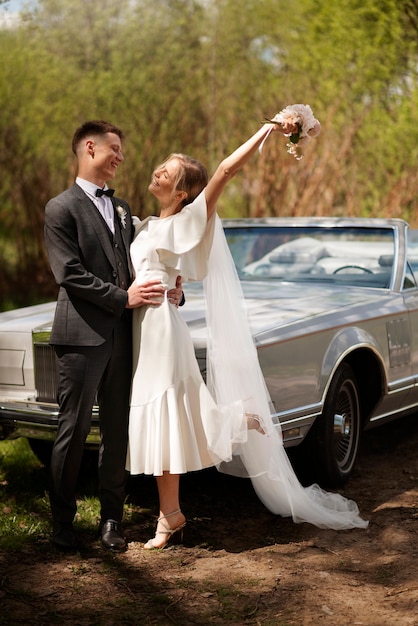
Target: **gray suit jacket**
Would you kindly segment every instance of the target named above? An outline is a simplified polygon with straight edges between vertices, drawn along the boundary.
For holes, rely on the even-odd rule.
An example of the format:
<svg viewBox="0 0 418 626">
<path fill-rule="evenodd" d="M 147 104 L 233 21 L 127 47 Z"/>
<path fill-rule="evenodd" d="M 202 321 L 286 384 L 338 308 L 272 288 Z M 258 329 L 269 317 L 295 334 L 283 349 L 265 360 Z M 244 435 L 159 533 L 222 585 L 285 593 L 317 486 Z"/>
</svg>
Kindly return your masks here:
<svg viewBox="0 0 418 626">
<path fill-rule="evenodd" d="M 111 334 L 114 326 L 126 310 L 127 296 L 126 290 L 118 286 L 118 274 L 112 240 L 104 220 L 93 203 L 78 185 L 74 185 L 49 201 L 45 211 L 45 240 L 50 263 L 56 282 L 60 286 L 57 305 L 51 337 L 51 345 L 96 346 L 102 344 Z M 133 235 L 131 214 L 128 204 L 120 198 L 112 198 L 113 207 L 121 206 L 126 212 L 126 228 L 121 228 L 121 232 L 128 265 L 127 269 L 131 275 L 129 248 Z"/>
</svg>

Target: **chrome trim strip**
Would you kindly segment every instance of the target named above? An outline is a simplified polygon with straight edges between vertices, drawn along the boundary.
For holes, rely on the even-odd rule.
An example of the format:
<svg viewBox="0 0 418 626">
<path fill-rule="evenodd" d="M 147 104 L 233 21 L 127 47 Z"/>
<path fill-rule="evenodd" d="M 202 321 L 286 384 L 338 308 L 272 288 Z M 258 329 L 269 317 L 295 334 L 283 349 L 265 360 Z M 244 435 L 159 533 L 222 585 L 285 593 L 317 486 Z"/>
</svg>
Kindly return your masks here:
<svg viewBox="0 0 418 626">
<path fill-rule="evenodd" d="M 58 406 L 55 404 L 45 402 L 41 403 L 29 400 L 25 401 L 19 400 L 21 401 L 9 402 L 1 402 L 0 407 L 0 411 L 30 415 L 37 415 L 45 417 L 58 418 L 59 412 Z M 93 406 L 92 416 L 94 417 L 97 415 L 99 410 L 97 406 Z"/>
<path fill-rule="evenodd" d="M 396 415 L 399 414 L 411 412 L 416 412 L 417 408 L 416 402 L 398 409 L 393 409 L 388 412 L 380 414 L 376 416 L 369 419 L 369 422 L 372 423 L 378 422 L 380 420 L 388 418 L 391 418 Z"/>
<path fill-rule="evenodd" d="M 417 384 L 415 378 L 411 378 L 405 379 L 401 379 L 394 382 L 388 384 L 388 390 L 387 395 L 392 395 L 400 392 L 409 390 L 414 388 Z"/>
<path fill-rule="evenodd" d="M 322 413 L 322 403 L 315 403 L 310 405 L 306 405 L 303 407 L 299 407 L 295 409 L 290 410 L 281 412 L 277 412 L 272 415 L 273 420 L 275 418 L 280 420 L 281 424 L 288 422 L 286 421 L 298 420 L 302 418 L 315 418 Z"/>
</svg>

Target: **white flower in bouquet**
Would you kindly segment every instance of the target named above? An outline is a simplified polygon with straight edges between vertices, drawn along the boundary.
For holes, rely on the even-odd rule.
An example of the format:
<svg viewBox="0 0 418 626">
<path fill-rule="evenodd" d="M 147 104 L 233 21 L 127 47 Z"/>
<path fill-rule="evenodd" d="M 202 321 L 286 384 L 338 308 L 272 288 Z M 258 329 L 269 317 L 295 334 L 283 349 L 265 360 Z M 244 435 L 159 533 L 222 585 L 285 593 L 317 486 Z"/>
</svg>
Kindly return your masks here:
<svg viewBox="0 0 418 626">
<path fill-rule="evenodd" d="M 286 122 L 297 125 L 298 131 L 295 133 L 284 135 L 290 138 L 287 146 L 289 155 L 290 153 L 298 160 L 303 159 L 303 154 L 300 152 L 299 147 L 308 143 L 313 138 L 318 136 L 321 130 L 320 122 L 314 117 L 311 106 L 302 104 L 296 104 L 288 106 L 271 119 L 265 121 L 269 123 L 282 124 Z"/>
</svg>

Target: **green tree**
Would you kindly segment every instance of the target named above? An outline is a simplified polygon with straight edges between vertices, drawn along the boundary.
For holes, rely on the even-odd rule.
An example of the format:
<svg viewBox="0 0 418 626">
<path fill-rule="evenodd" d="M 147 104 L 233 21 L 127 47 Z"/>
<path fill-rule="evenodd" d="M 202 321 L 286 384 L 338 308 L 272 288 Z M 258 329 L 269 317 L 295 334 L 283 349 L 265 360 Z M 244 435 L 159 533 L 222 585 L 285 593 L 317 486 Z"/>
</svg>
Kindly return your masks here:
<svg viewBox="0 0 418 626">
<path fill-rule="evenodd" d="M 335 0 L 325 3 L 314 0 L 307 0 L 303 5 L 303 12 L 294 24 L 294 42 L 288 47 L 287 74 L 293 75 L 296 99 L 306 102 L 306 94 L 324 127 L 319 139 L 306 149 L 307 155 L 295 171 L 295 165 L 287 162 L 282 176 L 276 176 L 278 149 L 273 147 L 265 163 L 263 192 L 257 206 L 257 214 L 276 213 L 274 199 L 283 198 L 286 214 L 312 214 L 377 215 L 394 213 L 411 217 L 417 207 L 416 198 L 401 196 L 398 203 L 393 193 L 401 175 L 411 182 L 416 181 L 417 134 L 416 129 L 417 115 L 415 106 L 417 83 L 416 77 L 417 43 L 413 23 L 406 15 L 405 5 L 394 0 Z"/>
<path fill-rule="evenodd" d="M 152 169 L 172 151 L 183 151 L 201 159 L 211 172 L 219 160 L 252 133 L 258 124 L 292 102 L 309 103 L 322 124 L 322 134 L 304 149 L 305 156 L 299 163 L 287 154 L 284 140 L 267 141 L 263 153 L 238 175 L 218 206 L 221 216 L 280 215 L 329 215 L 400 216 L 417 223 L 418 94 L 417 59 L 418 7 L 415 0 L 286 0 L 153 0 L 40 0 L 15 29 L 0 29 L 0 107 L 1 166 L 0 199 L 0 284 L 3 307 L 8 298 L 16 304 L 53 296 L 56 289 L 48 268 L 43 241 L 43 213 L 46 202 L 74 181 L 75 163 L 70 150 L 71 134 L 85 119 L 106 118 L 126 130 L 125 161 L 114 184 L 142 218 L 156 209 L 147 191 Z"/>
</svg>

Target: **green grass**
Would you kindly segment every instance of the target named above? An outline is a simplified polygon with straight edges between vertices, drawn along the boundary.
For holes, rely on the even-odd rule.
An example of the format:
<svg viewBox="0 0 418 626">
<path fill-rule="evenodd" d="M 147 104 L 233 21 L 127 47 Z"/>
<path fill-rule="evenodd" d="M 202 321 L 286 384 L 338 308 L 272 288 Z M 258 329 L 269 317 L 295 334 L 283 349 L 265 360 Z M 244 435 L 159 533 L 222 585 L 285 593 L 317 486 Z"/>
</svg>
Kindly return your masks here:
<svg viewBox="0 0 418 626">
<path fill-rule="evenodd" d="M 50 535 L 50 515 L 49 500 L 47 492 L 49 477 L 48 471 L 35 456 L 25 438 L 0 442 L 0 549 L 16 550 L 21 548 L 25 543 L 37 540 L 43 540 Z M 100 516 L 100 507 L 98 499 L 95 494 L 97 490 L 94 476 L 83 487 L 83 496 L 78 502 L 78 507 L 75 524 L 80 530 L 97 532 L 97 527 Z"/>
<path fill-rule="evenodd" d="M 0 442 L 0 548 L 15 549 L 20 549 L 25 542 L 44 537 L 49 532 L 48 503 L 45 491 L 47 476 L 47 472 L 33 454 L 26 439 L 16 439 L 18 440 Z"/>
<path fill-rule="evenodd" d="M 41 467 L 41 465 L 32 452 L 27 440 L 23 437 L 15 440 L 0 441 L 0 477 L 2 482 L 9 471 L 13 471 L 13 477 L 18 481 L 27 477 L 27 474 Z"/>
</svg>

